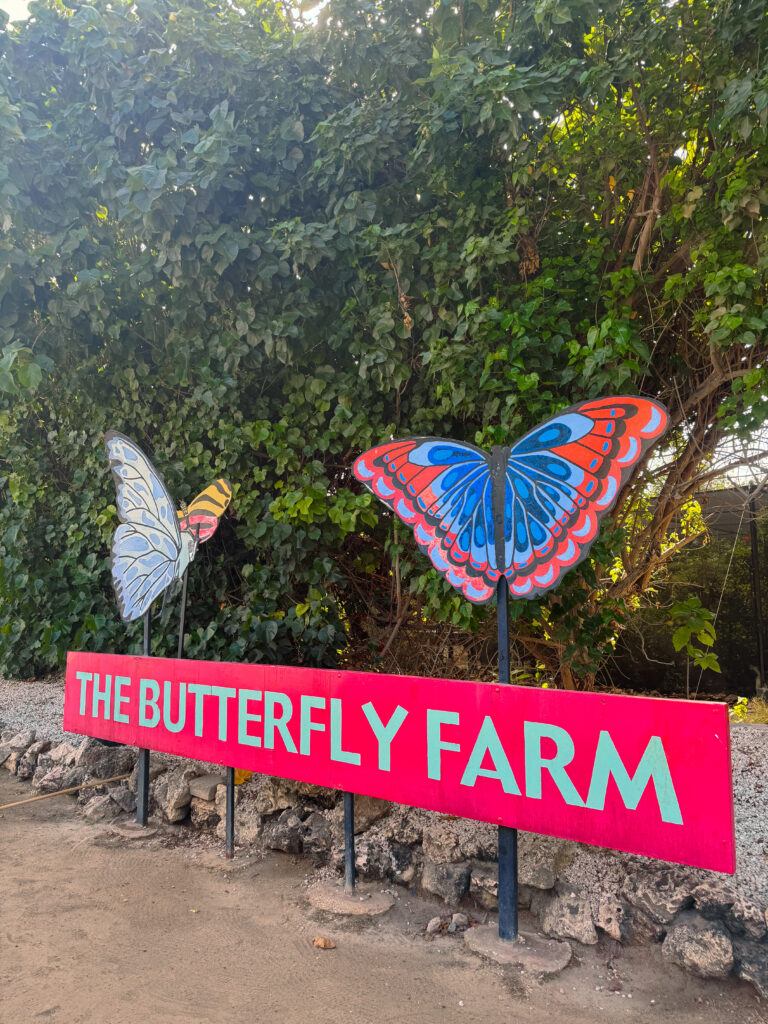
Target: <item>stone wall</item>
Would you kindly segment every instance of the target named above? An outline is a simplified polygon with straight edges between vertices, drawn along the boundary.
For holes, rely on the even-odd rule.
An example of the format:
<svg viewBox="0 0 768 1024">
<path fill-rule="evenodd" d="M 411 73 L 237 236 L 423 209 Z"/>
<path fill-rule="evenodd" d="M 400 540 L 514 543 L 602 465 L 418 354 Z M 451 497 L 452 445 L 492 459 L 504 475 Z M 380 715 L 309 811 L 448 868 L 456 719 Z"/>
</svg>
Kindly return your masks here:
<svg viewBox="0 0 768 1024">
<path fill-rule="evenodd" d="M 594 945 L 602 934 L 622 943 L 662 943 L 663 954 L 672 962 L 703 977 L 737 976 L 753 984 L 762 996 L 768 998 L 768 834 L 768 785 L 765 780 L 768 749 L 768 726 L 740 725 L 732 727 L 737 873 L 731 877 L 527 833 L 519 833 L 520 904 L 532 911 L 545 935 Z M 493 911 L 497 905 L 496 826 L 356 796 L 356 865 L 361 877 L 391 881 L 434 894 L 453 907 L 461 902 Z M 315 786 L 255 775 L 236 789 L 236 844 L 305 855 L 316 866 L 330 864 L 341 870 L 343 850 L 341 795 Z M 34 732 L 0 731 L 0 763 L 45 793 L 134 771 L 129 779 L 80 791 L 76 800 L 86 819 L 108 821 L 135 809 L 135 751 L 86 739 L 78 746 L 37 741 Z M 224 777 L 189 761 L 153 754 L 151 758 L 151 812 L 164 822 L 188 824 L 191 829 L 214 830 L 224 841 Z"/>
</svg>

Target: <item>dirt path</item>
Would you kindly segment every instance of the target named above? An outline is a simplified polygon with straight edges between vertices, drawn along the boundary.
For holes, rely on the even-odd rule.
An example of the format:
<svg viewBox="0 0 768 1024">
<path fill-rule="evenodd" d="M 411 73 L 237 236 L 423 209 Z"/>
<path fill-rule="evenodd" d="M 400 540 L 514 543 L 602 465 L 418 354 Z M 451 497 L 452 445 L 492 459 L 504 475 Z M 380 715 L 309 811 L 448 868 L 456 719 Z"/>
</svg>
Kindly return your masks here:
<svg viewBox="0 0 768 1024">
<path fill-rule="evenodd" d="M 746 985 L 698 981 L 661 961 L 658 948 L 619 950 L 615 944 L 579 951 L 579 962 L 525 997 L 514 974 L 469 955 L 457 935 L 427 942 L 421 935 L 427 920 L 444 908 L 399 890 L 395 908 L 382 918 L 356 923 L 309 911 L 303 895 L 309 872 L 307 863 L 280 856 L 228 866 L 217 845 L 189 841 L 182 827 L 142 841 L 120 839 L 104 827 L 88 825 L 75 815 L 68 796 L 0 812 L 0 1021 L 111 1024 L 308 1024 L 434 1024 L 438 1022 L 554 1024 L 626 1021 L 630 1024 L 768 1024 L 768 1013 Z M 0 804 L 28 796 L 29 787 L 0 771 Z M 322 952 L 311 945 L 316 934 L 333 938 L 338 948 Z"/>
</svg>

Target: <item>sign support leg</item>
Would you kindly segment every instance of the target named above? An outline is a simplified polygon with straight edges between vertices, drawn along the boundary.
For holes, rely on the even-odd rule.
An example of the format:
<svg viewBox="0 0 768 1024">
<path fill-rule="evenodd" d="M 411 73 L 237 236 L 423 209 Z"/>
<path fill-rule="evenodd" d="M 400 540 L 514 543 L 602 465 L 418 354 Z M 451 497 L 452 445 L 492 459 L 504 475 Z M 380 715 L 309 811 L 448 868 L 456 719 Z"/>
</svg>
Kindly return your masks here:
<svg viewBox="0 0 768 1024">
<path fill-rule="evenodd" d="M 235 790 L 235 769 L 231 767 L 227 767 L 226 772 L 226 812 L 225 827 L 226 859 L 234 859 L 234 844 L 235 822 L 234 816 Z"/>
<path fill-rule="evenodd" d="M 180 615 L 179 631 L 177 653 L 177 657 L 181 659 L 183 657 L 184 639 L 185 616 L 187 597 L 188 573 L 189 569 L 187 568 L 183 575 Z"/>
<path fill-rule="evenodd" d="M 355 859 L 354 836 L 354 794 L 346 792 L 343 794 L 344 800 L 344 887 L 345 893 L 350 894 L 354 893 L 355 885 Z"/>
<path fill-rule="evenodd" d="M 138 752 L 137 771 L 137 792 L 136 821 L 141 827 L 146 827 L 148 816 L 149 794 L 149 749 L 140 748 Z M 144 616 L 144 632 L 143 655 L 149 657 L 151 652 L 151 609 L 148 609 Z"/>
<path fill-rule="evenodd" d="M 518 884 L 517 829 L 505 826 L 498 826 L 498 891 L 499 913 L 498 935 L 501 940 L 515 941 L 518 936 Z M 508 590 L 506 580 L 502 575 L 497 586 L 497 625 L 499 672 L 499 684 L 510 684 L 510 658 L 508 604 Z"/>
</svg>

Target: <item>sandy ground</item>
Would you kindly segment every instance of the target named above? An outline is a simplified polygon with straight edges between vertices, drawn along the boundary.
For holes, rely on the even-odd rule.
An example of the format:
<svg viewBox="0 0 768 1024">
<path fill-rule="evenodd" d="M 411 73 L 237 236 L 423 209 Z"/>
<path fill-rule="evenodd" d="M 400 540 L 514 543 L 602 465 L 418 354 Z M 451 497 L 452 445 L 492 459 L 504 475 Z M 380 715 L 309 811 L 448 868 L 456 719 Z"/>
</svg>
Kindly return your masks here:
<svg viewBox="0 0 768 1024">
<path fill-rule="evenodd" d="M 225 1024 L 336 1022 L 354 1024 L 427 1024 L 453 1021 L 481 1024 L 594 1024 L 599 1021 L 639 1024 L 768 1024 L 768 1010 L 744 983 L 699 981 L 662 961 L 658 947 L 621 949 L 615 942 L 584 950 L 562 974 L 524 993 L 513 969 L 496 967 L 467 952 L 459 935 L 425 940 L 423 926 L 444 907 L 398 889 L 395 908 L 379 919 L 339 919 L 310 910 L 303 894 L 312 875 L 305 862 L 279 855 L 227 864 L 216 842 L 194 839 L 185 827 L 170 827 L 139 841 L 117 837 L 105 826 L 87 824 L 74 813 L 70 797 L 59 797 L 0 812 L 0 1021 L 111 1024 Z M 0 805 L 30 795 L 29 786 L 0 771 Z M 324 952 L 312 947 L 314 936 L 331 937 L 338 947 Z"/>
</svg>

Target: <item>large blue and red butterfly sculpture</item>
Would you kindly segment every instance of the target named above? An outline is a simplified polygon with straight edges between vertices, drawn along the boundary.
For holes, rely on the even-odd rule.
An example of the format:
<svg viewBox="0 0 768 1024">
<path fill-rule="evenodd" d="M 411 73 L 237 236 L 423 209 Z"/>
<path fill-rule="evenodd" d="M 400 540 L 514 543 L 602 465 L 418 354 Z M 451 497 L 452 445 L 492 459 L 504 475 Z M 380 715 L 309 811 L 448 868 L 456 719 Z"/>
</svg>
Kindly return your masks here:
<svg viewBox="0 0 768 1024">
<path fill-rule="evenodd" d="M 669 416 L 663 405 L 639 397 L 611 397 L 582 402 L 545 421 L 509 448 L 504 469 L 503 493 L 503 538 L 496 538 L 494 530 L 494 493 L 491 456 L 472 444 L 430 437 L 419 437 L 384 443 L 363 453 L 354 463 L 353 474 L 412 528 L 416 542 L 448 582 L 473 603 L 485 603 L 492 598 L 503 575 L 513 598 L 533 599 L 555 588 L 565 573 L 584 559 L 597 536 L 601 518 L 613 507 L 621 489 L 641 456 L 669 429 Z"/>
</svg>

